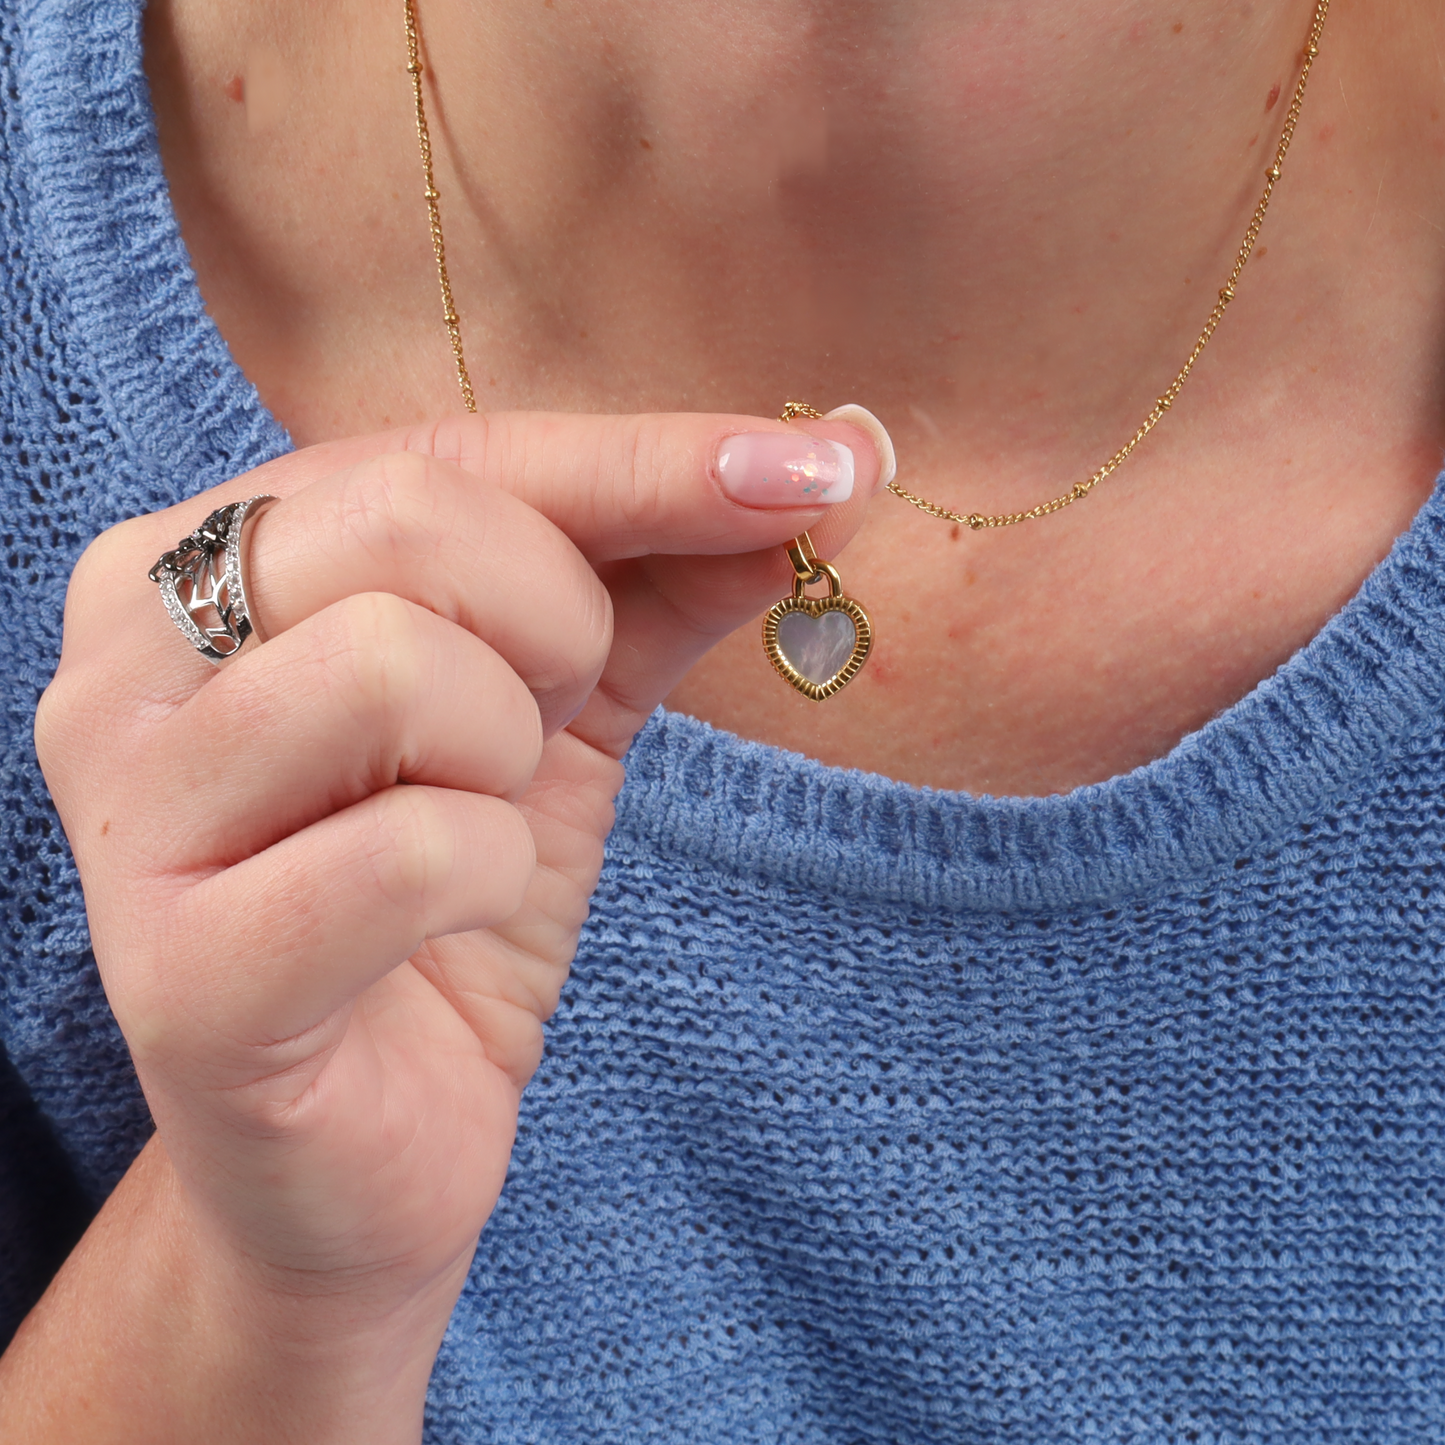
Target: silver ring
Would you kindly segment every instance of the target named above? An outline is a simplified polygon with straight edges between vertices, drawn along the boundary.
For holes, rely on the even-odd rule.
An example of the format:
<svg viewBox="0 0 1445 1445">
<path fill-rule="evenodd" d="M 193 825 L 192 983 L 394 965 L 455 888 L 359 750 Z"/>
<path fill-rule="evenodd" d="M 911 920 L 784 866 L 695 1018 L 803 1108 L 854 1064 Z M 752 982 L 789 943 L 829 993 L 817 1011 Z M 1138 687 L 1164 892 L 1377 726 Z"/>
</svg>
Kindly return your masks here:
<svg viewBox="0 0 1445 1445">
<path fill-rule="evenodd" d="M 228 504 L 211 513 L 192 534 L 159 558 L 146 575 L 160 586 L 162 599 L 176 627 L 203 656 L 216 665 L 235 654 L 256 629 L 246 598 L 242 535 L 247 521 L 263 506 L 278 499 L 270 494 L 259 494 L 242 501 Z"/>
</svg>

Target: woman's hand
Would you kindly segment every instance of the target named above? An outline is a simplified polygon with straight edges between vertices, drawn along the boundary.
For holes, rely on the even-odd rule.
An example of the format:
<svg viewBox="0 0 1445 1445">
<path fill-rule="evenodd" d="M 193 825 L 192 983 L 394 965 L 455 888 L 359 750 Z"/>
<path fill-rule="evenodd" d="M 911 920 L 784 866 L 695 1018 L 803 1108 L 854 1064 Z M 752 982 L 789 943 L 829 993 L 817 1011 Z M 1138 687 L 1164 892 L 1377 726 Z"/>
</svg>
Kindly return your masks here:
<svg viewBox="0 0 1445 1445">
<path fill-rule="evenodd" d="M 851 448 L 858 462 L 854 501 L 825 508 L 768 505 L 755 476 L 725 495 L 716 462 L 721 441 L 736 434 L 798 431 L 736 416 L 601 418 L 515 415 L 453 420 L 422 431 L 322 446 L 281 459 L 187 504 L 116 527 L 89 548 L 72 581 L 62 662 L 37 717 L 38 751 L 81 871 L 97 961 L 159 1129 L 126 1194 L 129 1225 L 106 1220 L 111 1291 L 119 1252 L 165 1217 L 164 1238 L 182 1240 L 195 1307 L 224 1341 L 227 1316 L 252 1347 L 281 1352 L 263 1370 L 309 1398 L 266 1411 L 265 1439 L 403 1439 L 416 1433 L 429 1364 L 506 1171 L 521 1090 L 535 1068 L 598 873 L 626 745 L 647 715 L 702 651 L 786 590 L 792 573 L 778 544 L 808 526 L 828 556 L 855 527 L 879 466 L 866 435 L 836 422 L 806 426 Z M 280 496 L 249 528 L 248 600 L 268 640 L 215 670 L 184 643 L 145 576 L 148 565 L 221 503 L 261 492 Z M 373 1383 L 344 1411 L 334 1386 L 358 1368 Z M 44 1360 L 44 1305 L 16 1348 Z M 216 1420 L 199 1421 L 191 1378 L 185 1427 L 220 1441 Z"/>
</svg>

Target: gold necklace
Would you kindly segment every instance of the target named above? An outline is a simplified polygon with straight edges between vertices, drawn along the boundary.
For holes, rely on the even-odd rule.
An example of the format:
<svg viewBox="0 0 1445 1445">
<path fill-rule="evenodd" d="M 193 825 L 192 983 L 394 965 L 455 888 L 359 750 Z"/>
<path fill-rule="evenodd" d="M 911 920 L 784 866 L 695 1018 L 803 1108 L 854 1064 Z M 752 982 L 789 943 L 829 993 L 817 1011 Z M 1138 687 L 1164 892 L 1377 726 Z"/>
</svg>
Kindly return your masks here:
<svg viewBox="0 0 1445 1445">
<path fill-rule="evenodd" d="M 764 649 L 776 670 L 802 694 L 818 701 L 835 694 L 860 671 L 871 646 L 872 628 L 860 604 L 844 596 L 836 567 L 818 558 L 806 531 L 787 546 L 795 574 L 793 594 L 774 605 L 764 617 Z M 890 480 L 887 490 L 929 516 L 978 530 L 1012 526 L 1053 514 L 1081 500 L 1122 465 L 1171 408 L 1221 322 L 1255 247 L 1300 118 L 1306 89 L 1319 47 L 1331 0 L 1316 0 L 1295 86 L 1265 184 L 1224 285 L 1186 361 L 1131 437 L 1092 473 L 1059 496 L 1024 511 L 1003 514 L 961 513 L 930 501 Z M 463 401 L 468 413 L 477 411 L 448 271 L 425 105 L 415 0 L 404 0 L 405 32 L 430 231 L 443 306 L 443 314 Z M 804 402 L 788 401 L 779 420 L 823 416 Z M 807 598 L 805 587 L 825 581 L 830 585 L 827 598 Z M 816 665 L 794 666 L 804 654 L 825 659 Z M 789 630 L 800 640 L 789 647 Z"/>
</svg>

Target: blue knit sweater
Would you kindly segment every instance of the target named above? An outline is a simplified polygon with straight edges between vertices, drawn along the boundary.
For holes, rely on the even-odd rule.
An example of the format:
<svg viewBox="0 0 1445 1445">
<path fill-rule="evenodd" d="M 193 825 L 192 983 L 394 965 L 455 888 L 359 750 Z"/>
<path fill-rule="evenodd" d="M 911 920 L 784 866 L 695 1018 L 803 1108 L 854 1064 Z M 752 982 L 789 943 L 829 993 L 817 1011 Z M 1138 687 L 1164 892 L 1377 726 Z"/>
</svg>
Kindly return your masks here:
<svg viewBox="0 0 1445 1445">
<path fill-rule="evenodd" d="M 429 1401 L 429 1442 L 783 1442 L 816 1445 L 1097 1441 L 1413 1445 L 1445 1440 L 1445 873 L 1445 488 L 1350 604 L 1276 675 L 1161 761 L 1110 783 L 1039 801 L 971 799 L 839 772 L 660 714 L 637 742 L 596 906 L 524 1112 L 509 1181 L 445 1341 Z M 139 58 L 139 0 L 4 0 L 0 7 L 0 542 L 0 1044 L 0 1329 L 13 1326 L 84 1219 L 143 1143 L 149 1120 L 92 966 L 78 881 L 32 755 L 30 716 L 58 655 L 65 578 L 84 543 L 109 524 L 219 482 L 287 446 L 204 314 L 168 205 Z"/>
</svg>

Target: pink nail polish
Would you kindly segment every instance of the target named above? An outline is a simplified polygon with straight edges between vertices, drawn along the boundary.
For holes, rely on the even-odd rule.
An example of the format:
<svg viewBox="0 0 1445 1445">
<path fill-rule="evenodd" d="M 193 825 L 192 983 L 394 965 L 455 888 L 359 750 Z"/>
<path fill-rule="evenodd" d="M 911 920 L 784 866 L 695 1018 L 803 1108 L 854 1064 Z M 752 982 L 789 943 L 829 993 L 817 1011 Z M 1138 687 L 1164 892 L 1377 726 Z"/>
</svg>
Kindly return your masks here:
<svg viewBox="0 0 1445 1445">
<path fill-rule="evenodd" d="M 720 445 L 716 463 L 718 475 L 727 496 L 744 505 L 755 507 L 810 507 L 847 501 L 853 490 L 855 466 L 852 450 L 841 444 L 799 433 L 745 433 L 726 438 Z"/>
</svg>

